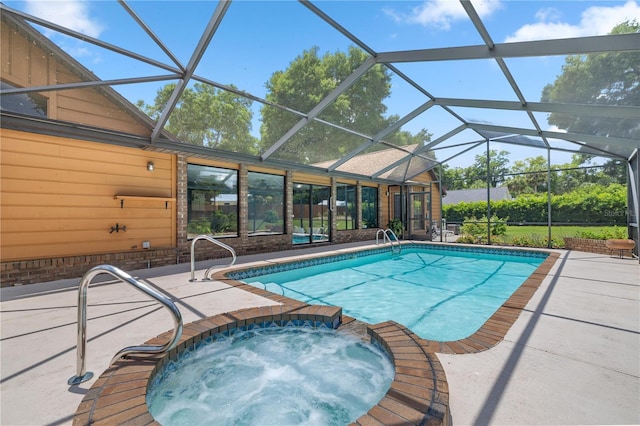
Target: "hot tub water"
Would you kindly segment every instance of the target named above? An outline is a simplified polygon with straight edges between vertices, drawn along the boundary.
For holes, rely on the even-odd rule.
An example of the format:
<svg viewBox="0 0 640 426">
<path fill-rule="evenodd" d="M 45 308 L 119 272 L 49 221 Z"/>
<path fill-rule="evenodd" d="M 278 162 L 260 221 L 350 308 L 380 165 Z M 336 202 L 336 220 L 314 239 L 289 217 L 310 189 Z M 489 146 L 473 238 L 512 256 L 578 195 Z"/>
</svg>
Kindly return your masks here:
<svg viewBox="0 0 640 426">
<path fill-rule="evenodd" d="M 182 356 L 178 362 L 169 364 L 150 388 L 147 399 L 149 410 L 156 420 L 165 426 L 178 424 L 193 425 L 269 425 L 345 425 L 363 415 L 384 396 L 394 377 L 393 365 L 383 350 L 356 337 L 332 330 L 297 327 L 283 327 L 236 333 L 230 337 L 219 339 Z"/>
</svg>

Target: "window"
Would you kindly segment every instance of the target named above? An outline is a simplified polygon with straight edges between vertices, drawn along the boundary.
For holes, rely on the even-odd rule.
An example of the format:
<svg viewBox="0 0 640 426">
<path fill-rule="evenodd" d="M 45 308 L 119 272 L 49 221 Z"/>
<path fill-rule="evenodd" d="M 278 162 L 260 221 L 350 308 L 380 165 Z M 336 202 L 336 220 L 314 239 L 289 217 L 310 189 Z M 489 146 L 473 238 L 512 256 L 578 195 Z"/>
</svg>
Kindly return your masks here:
<svg viewBox="0 0 640 426">
<path fill-rule="evenodd" d="M 343 184 L 339 183 L 337 185 L 336 213 L 337 230 L 351 230 L 356 229 L 357 210 L 356 209 L 356 185 Z"/>
<path fill-rule="evenodd" d="M 378 189 L 373 187 L 366 187 L 362 186 L 362 219 L 364 228 L 378 228 Z"/>
<path fill-rule="evenodd" d="M 303 244 L 325 242 L 330 240 L 330 234 L 331 212 L 329 204 L 332 189 L 328 186 L 322 186 L 298 183 L 294 183 L 293 188 L 293 231 L 292 240 L 293 244 Z"/>
<path fill-rule="evenodd" d="M 1 109 L 4 110 L 37 117 L 47 117 L 47 103 L 48 99 L 46 97 L 34 92 L 26 93 L 10 95 L 3 95 L 0 105 Z M 17 88 L 5 82 L 0 82 L 0 88 L 4 90 L 14 89 Z"/>
<path fill-rule="evenodd" d="M 234 170 L 200 165 L 188 164 L 188 181 L 187 185 L 188 195 L 188 225 L 187 230 L 188 238 L 193 238 L 198 235 L 207 234 L 220 237 L 237 236 L 238 230 L 238 172 Z"/>
<path fill-rule="evenodd" d="M 273 175 L 255 172 L 248 172 L 248 210 L 247 214 L 249 235 L 253 235 L 269 233 L 284 233 L 284 193 L 285 189 L 284 182 L 284 176 Z"/>
</svg>

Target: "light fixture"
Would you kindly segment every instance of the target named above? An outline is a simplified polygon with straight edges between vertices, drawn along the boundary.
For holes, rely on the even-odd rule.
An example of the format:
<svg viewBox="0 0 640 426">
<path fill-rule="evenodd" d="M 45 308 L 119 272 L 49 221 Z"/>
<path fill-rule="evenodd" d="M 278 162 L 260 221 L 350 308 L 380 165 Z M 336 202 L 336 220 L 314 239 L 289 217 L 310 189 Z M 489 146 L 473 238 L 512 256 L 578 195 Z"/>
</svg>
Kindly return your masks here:
<svg viewBox="0 0 640 426">
<path fill-rule="evenodd" d="M 154 163 L 150 161 L 147 164 L 147 170 L 151 172 L 154 171 Z"/>
</svg>

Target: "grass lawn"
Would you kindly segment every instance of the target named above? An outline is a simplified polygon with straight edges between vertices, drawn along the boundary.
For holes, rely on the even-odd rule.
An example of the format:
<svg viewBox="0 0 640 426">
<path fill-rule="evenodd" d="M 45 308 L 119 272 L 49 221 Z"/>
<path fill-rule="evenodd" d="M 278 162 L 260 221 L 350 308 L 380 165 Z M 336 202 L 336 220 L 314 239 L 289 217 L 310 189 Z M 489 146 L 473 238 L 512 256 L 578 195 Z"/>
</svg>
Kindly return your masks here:
<svg viewBox="0 0 640 426">
<path fill-rule="evenodd" d="M 606 226 L 592 226 L 588 227 L 582 226 L 558 226 L 552 225 L 552 237 L 554 238 L 575 237 L 578 232 L 586 232 L 598 234 L 607 232 L 613 233 L 617 229 L 625 229 L 624 227 Z M 531 236 L 546 237 L 548 234 L 547 226 L 515 226 L 509 225 L 507 228 L 506 235 L 502 238 L 511 239 L 515 237 L 522 237 Z"/>
<path fill-rule="evenodd" d="M 627 234 L 627 227 L 615 226 L 552 226 L 552 248 L 564 248 L 564 237 L 593 238 L 597 239 L 620 238 L 626 238 Z M 492 236 L 492 242 L 496 244 L 501 244 L 528 247 L 547 247 L 548 228 L 543 225 L 522 226 L 508 225 L 506 228 L 506 235 Z M 477 243 L 479 237 L 480 241 L 486 241 L 486 233 L 483 235 L 466 236 L 462 235 L 457 241 L 467 243 Z"/>
</svg>

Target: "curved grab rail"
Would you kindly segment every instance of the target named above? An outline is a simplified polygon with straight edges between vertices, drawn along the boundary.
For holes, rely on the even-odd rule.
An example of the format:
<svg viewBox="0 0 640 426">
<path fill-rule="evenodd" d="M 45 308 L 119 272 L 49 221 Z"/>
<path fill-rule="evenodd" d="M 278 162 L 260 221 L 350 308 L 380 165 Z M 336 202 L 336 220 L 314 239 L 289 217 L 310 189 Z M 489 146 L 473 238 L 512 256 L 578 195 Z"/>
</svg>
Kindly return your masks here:
<svg viewBox="0 0 640 426">
<path fill-rule="evenodd" d="M 386 229 L 385 231 L 385 235 L 387 236 L 392 248 L 392 254 L 394 250 L 394 241 L 397 245 L 398 249 L 398 254 L 400 254 L 402 250 L 402 246 L 397 236 L 392 229 Z M 393 236 L 393 241 L 389 235 Z"/>
<path fill-rule="evenodd" d="M 380 244 L 379 243 L 379 235 L 382 234 L 383 236 L 383 243 L 388 242 L 391 244 L 392 254 L 394 250 L 394 241 L 398 246 L 398 253 L 401 253 L 402 247 L 400 242 L 393 230 L 389 229 L 379 229 L 376 234 L 376 245 Z M 393 236 L 393 241 L 390 236 L 390 235 Z"/>
<path fill-rule="evenodd" d="M 78 297 L 77 374 L 67 380 L 69 385 L 75 385 L 90 380 L 93 376 L 93 372 L 86 372 L 86 356 L 87 290 L 92 279 L 99 274 L 105 273 L 128 283 L 141 292 L 158 301 L 171 312 L 174 324 L 173 334 L 167 343 L 163 345 L 149 345 L 131 346 L 123 348 L 112 358 L 111 363 L 124 356 L 135 353 L 164 353 L 175 347 L 182 334 L 183 326 L 181 313 L 173 302 L 163 294 L 139 281 L 120 269 L 110 265 L 97 265 L 84 274 L 79 286 Z"/>
<path fill-rule="evenodd" d="M 210 236 L 206 235 L 199 235 L 192 240 L 191 249 L 191 282 L 196 281 L 195 276 L 195 243 L 199 240 L 203 239 L 211 242 L 229 251 L 232 255 L 232 262 L 228 266 L 234 265 L 237 259 L 236 253 L 234 249 L 228 245 L 221 242 Z M 215 265 L 207 269 L 207 271 L 205 272 L 203 280 L 207 280 L 210 272 L 212 271 Z"/>
</svg>

